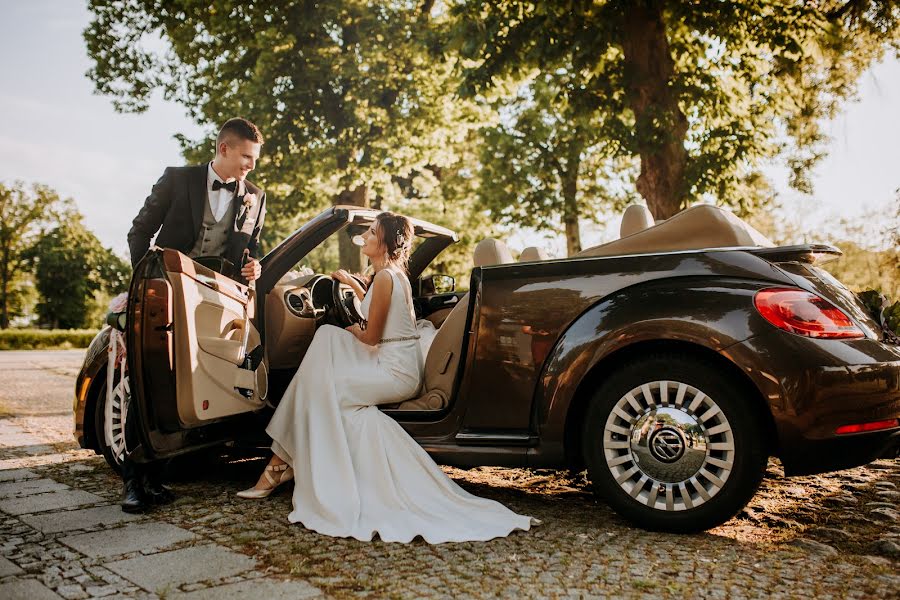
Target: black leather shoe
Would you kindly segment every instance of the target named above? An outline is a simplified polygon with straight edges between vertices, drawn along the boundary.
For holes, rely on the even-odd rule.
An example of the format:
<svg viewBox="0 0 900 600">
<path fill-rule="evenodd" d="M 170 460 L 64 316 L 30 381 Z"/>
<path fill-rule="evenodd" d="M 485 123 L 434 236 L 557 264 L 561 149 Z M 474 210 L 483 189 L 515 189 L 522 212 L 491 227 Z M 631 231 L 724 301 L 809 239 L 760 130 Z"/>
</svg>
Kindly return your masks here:
<svg viewBox="0 0 900 600">
<path fill-rule="evenodd" d="M 176 495 L 171 489 L 164 485 L 155 477 L 150 476 L 146 476 L 142 478 L 143 480 L 143 489 L 149 502 L 154 505 L 162 505 L 171 503 L 176 499 Z"/>
<path fill-rule="evenodd" d="M 147 511 L 150 507 L 146 500 L 143 488 L 138 479 L 125 479 L 123 489 L 123 496 L 121 506 L 122 510 L 127 513 L 142 513 Z"/>
</svg>

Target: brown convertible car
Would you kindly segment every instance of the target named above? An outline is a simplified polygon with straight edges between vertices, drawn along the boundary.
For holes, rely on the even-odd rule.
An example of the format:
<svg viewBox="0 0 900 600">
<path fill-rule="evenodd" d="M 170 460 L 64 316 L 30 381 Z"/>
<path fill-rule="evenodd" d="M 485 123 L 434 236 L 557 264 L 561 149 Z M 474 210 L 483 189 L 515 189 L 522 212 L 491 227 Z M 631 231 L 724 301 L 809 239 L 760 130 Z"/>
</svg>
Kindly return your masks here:
<svg viewBox="0 0 900 600">
<path fill-rule="evenodd" d="M 550 260 L 531 248 L 516 263 L 502 242 L 488 239 L 477 245 L 466 294 L 446 275 L 429 272 L 429 266 L 457 237 L 451 230 L 413 219 L 418 240 L 408 268 L 418 315 L 438 328 L 426 356 L 424 386 L 416 398 L 381 409 L 397 421 L 440 463 L 465 467 L 481 465 L 586 469 L 598 494 L 623 515 L 643 527 L 681 532 L 703 530 L 727 520 L 746 504 L 760 484 L 768 456 L 779 456 L 788 476 L 847 468 L 897 453 L 900 431 L 900 346 L 891 345 L 856 296 L 817 265 L 841 252 L 826 245 L 778 247 L 726 210 L 701 204 L 657 224 L 641 206 L 630 207 L 623 220 L 621 238 L 567 259 Z M 138 420 L 141 441 L 134 456 L 157 460 L 228 442 L 265 444 L 263 428 L 320 324 L 347 325 L 360 318 L 352 292 L 325 274 L 335 269 L 340 239 L 367 229 L 376 211 L 338 205 L 313 218 L 264 257 L 256 293 L 173 250 L 152 249 L 134 271 L 127 312 L 127 369 L 124 377 L 107 374 L 108 326 L 93 341 L 76 384 L 75 427 L 78 442 L 103 454 L 114 468 L 122 458 L 124 418 Z M 127 394 L 134 394 L 133 414 L 123 415 Z"/>
</svg>

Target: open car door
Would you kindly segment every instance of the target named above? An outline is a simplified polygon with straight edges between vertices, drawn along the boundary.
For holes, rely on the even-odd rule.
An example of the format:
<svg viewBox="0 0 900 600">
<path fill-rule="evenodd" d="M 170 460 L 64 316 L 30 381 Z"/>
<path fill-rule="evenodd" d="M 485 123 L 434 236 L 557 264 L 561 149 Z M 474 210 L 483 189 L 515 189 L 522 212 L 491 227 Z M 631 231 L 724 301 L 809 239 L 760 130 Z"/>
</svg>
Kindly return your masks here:
<svg viewBox="0 0 900 600">
<path fill-rule="evenodd" d="M 245 414 L 263 408 L 267 390 L 266 365 L 261 360 L 260 336 L 252 322 L 256 304 L 247 287 L 201 265 L 174 249 L 152 249 L 135 269 L 129 293 L 127 346 L 128 364 L 133 398 L 128 419 L 136 419 L 139 446 L 130 449 L 136 461 L 164 458 L 229 439 Z M 247 358 L 256 349 L 255 360 Z"/>
</svg>

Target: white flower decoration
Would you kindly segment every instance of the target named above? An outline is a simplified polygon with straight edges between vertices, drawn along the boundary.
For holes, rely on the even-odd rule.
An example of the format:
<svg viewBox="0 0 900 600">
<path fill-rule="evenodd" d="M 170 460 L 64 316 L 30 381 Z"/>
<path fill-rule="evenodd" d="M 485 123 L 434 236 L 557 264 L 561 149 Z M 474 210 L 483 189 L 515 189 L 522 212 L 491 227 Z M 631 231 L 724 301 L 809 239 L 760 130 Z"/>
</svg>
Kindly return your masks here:
<svg viewBox="0 0 900 600">
<path fill-rule="evenodd" d="M 257 196 L 253 193 L 246 193 L 243 198 L 243 205 L 248 209 L 252 209 L 256 204 L 258 200 Z"/>
</svg>

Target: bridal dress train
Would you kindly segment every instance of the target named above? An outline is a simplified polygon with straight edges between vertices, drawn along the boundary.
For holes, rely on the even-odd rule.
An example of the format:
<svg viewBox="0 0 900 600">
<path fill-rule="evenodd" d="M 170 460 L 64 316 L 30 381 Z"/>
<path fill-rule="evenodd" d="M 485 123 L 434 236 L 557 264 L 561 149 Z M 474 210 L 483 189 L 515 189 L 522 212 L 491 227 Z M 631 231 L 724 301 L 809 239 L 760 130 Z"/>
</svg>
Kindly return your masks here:
<svg viewBox="0 0 900 600">
<path fill-rule="evenodd" d="M 327 324 L 318 329 L 299 369 L 281 401 L 266 431 L 273 438 L 273 451 L 293 467 L 295 483 L 289 520 L 323 534 L 369 541 L 377 534 L 384 541 L 409 542 L 419 534 L 428 543 L 479 541 L 505 536 L 517 529 L 527 530 L 538 521 L 515 513 L 495 501 L 476 497 L 455 484 L 395 420 L 379 411 L 378 405 L 414 398 L 423 377 L 423 359 L 411 304 L 411 293 L 407 278 L 389 268 L 393 281 L 393 289 L 382 341 L 378 346 L 367 346 L 348 331 Z M 362 315 L 368 316 L 370 297 L 368 293 L 362 303 Z"/>
</svg>

